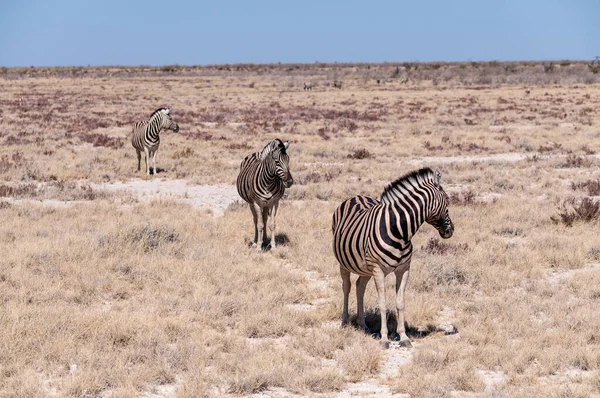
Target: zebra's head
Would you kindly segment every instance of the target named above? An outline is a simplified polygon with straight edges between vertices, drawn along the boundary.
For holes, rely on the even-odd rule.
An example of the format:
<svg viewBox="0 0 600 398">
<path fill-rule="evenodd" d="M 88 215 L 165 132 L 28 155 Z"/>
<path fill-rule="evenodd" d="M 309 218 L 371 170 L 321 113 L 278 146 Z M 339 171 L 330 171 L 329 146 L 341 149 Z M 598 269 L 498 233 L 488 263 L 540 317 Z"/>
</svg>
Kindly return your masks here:
<svg viewBox="0 0 600 398">
<path fill-rule="evenodd" d="M 262 155 L 262 160 L 274 165 L 274 171 L 278 178 L 282 181 L 286 189 L 293 185 L 293 179 L 289 167 L 289 157 L 286 152 L 291 142 L 287 141 L 284 143 L 279 139 L 275 139 L 268 144 L 263 150 Z"/>
<path fill-rule="evenodd" d="M 160 117 L 160 129 L 166 129 L 171 130 L 176 133 L 180 132 L 179 131 L 179 127 L 177 123 L 173 120 L 170 114 L 170 108 L 160 108 L 151 115 L 150 120 L 154 117 Z"/>
<path fill-rule="evenodd" d="M 430 202 L 431 207 L 428 213 L 428 217 L 425 221 L 436 228 L 443 239 L 449 239 L 453 234 L 454 230 L 454 226 L 449 214 L 448 208 L 449 202 L 449 198 L 441 186 L 441 173 L 439 169 L 436 169 L 434 173 L 433 188 L 431 191 L 433 198 Z"/>
</svg>

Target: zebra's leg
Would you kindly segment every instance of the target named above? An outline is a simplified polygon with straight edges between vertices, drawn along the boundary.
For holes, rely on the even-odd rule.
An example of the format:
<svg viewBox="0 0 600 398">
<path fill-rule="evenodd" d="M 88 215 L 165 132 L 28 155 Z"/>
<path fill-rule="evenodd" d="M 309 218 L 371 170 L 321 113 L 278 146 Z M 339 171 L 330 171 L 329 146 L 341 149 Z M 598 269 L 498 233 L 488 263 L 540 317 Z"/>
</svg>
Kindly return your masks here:
<svg viewBox="0 0 600 398">
<path fill-rule="evenodd" d="M 269 228 L 271 232 L 271 241 L 270 239 L 271 248 L 274 249 L 276 248 L 276 241 L 275 237 L 276 233 L 276 216 L 278 208 L 279 201 L 278 201 L 276 202 L 275 202 L 271 210 L 271 218 Z"/>
<path fill-rule="evenodd" d="M 343 327 L 348 325 L 349 319 L 348 302 L 349 304 L 349 296 L 351 289 L 350 272 L 341 266 L 340 267 L 340 272 L 342 280 L 342 285 L 344 298 L 343 305 L 342 323 L 341 326 Z"/>
<path fill-rule="evenodd" d="M 146 168 L 147 175 L 150 175 L 150 166 L 149 161 L 150 163 L 150 158 L 149 149 L 146 147 L 144 147 L 145 158 Z"/>
<path fill-rule="evenodd" d="M 141 153 L 140 151 L 136 149 L 138 162 L 137 169 L 138 173 L 140 171 L 141 167 Z"/>
<path fill-rule="evenodd" d="M 371 278 L 371 276 L 359 276 L 356 282 L 357 307 L 358 321 L 359 327 L 367 333 L 370 333 L 370 331 L 366 325 L 365 319 L 364 306 L 364 296 L 367 284 Z"/>
<path fill-rule="evenodd" d="M 153 175 L 155 175 L 157 174 L 156 169 L 157 151 L 157 149 L 155 149 L 153 153 Z"/>
<path fill-rule="evenodd" d="M 406 336 L 405 325 L 404 310 L 405 306 L 404 301 L 404 296 L 409 274 L 410 262 L 407 265 L 397 269 L 396 273 L 396 298 L 397 320 L 397 325 L 396 332 L 400 340 L 400 346 L 405 347 L 412 347 L 412 345 L 407 335 Z"/>
<path fill-rule="evenodd" d="M 252 248 L 256 248 L 258 239 L 258 213 L 259 209 L 258 205 L 257 205 L 253 203 L 249 203 L 249 206 L 253 216 L 254 230 L 254 238 L 252 244 Z"/>
<path fill-rule="evenodd" d="M 378 265 L 374 265 L 374 279 L 376 287 L 378 298 L 378 304 L 380 312 L 381 318 L 381 327 L 380 331 L 381 337 L 381 343 L 384 348 L 389 348 L 388 332 L 387 325 L 386 301 L 385 290 L 385 275 L 383 271 Z"/>
<path fill-rule="evenodd" d="M 259 250 L 263 250 L 263 246 L 266 250 L 267 246 L 267 238 L 268 240 L 267 231 L 267 225 L 268 217 L 270 210 L 268 207 L 265 207 L 260 210 L 262 210 L 261 219 L 261 223 L 259 226 L 259 231 L 261 238 L 262 242 L 260 247 Z"/>
</svg>

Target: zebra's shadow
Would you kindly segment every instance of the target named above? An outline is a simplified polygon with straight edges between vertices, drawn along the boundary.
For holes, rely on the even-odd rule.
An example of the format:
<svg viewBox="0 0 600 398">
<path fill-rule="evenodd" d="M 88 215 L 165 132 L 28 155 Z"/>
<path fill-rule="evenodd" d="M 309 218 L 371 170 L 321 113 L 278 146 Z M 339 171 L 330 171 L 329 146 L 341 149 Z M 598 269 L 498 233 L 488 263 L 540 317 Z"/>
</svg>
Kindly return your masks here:
<svg viewBox="0 0 600 398">
<path fill-rule="evenodd" d="M 166 169 L 157 167 L 156 170 L 156 174 L 160 174 L 165 172 L 167 171 Z M 151 167 L 150 171 L 150 175 L 155 175 L 153 170 Z"/>
<path fill-rule="evenodd" d="M 289 244 L 290 240 L 286 233 L 277 233 L 275 236 L 275 242 L 277 246 L 286 246 Z M 266 251 L 271 250 L 272 246 L 271 245 L 271 239 L 269 238 L 266 243 L 261 246 L 261 250 Z M 248 240 L 248 247 L 252 246 L 252 240 Z"/>
<path fill-rule="evenodd" d="M 422 328 L 415 325 L 410 325 L 405 320 L 405 330 L 407 335 L 412 339 L 419 339 L 424 338 L 437 330 L 436 325 L 428 324 Z M 381 329 L 381 318 L 379 309 L 369 308 L 365 310 L 365 322 L 370 333 L 379 333 Z M 387 325 L 389 334 L 394 334 L 397 326 L 397 317 L 395 311 L 387 311 Z M 357 314 L 355 314 L 350 317 L 350 322 L 355 328 L 359 328 Z"/>
</svg>

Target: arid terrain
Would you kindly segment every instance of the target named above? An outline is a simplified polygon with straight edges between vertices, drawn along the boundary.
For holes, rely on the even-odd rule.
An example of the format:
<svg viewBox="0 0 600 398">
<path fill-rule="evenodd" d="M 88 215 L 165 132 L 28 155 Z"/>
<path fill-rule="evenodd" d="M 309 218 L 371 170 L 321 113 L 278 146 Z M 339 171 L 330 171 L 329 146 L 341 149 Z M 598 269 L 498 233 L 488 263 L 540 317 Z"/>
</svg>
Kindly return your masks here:
<svg viewBox="0 0 600 398">
<path fill-rule="evenodd" d="M 196 67 L 0 69 L 0 397 L 131 397 L 266 396 L 539 397 L 600 397 L 600 126 L 600 73 L 587 63 L 563 61 L 552 63 L 229 65 Z M 414 348 L 382 348 L 378 341 L 354 328 L 341 329 L 342 295 L 339 269 L 332 252 L 331 216 L 338 203 L 359 193 L 379 197 L 387 183 L 408 172 L 424 166 L 441 168 L 456 232 L 451 239 L 442 241 L 434 228 L 425 224 L 413 240 L 415 249 L 406 299 L 406 316 Z M 251 213 L 238 197 L 234 184 L 241 160 L 274 138 L 292 140 L 288 153 L 295 183 L 282 200 L 278 215 L 278 249 L 259 254 L 247 246 L 253 232 Z M 132 124 L 167 105 L 181 132 L 162 132 L 155 177 L 136 171 L 137 159 L 129 139 Z M 367 322 L 374 331 L 380 328 L 373 282 L 366 292 Z M 394 312 L 392 287 L 387 300 L 390 314 Z M 355 321 L 356 309 L 353 286 L 350 309 Z"/>
</svg>

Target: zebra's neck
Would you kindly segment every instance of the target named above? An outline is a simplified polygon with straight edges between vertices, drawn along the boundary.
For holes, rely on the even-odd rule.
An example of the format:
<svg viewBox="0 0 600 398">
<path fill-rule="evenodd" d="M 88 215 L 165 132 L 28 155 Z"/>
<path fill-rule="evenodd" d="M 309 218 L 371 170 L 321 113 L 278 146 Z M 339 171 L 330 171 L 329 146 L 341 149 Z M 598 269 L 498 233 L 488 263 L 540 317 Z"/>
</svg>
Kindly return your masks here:
<svg viewBox="0 0 600 398">
<path fill-rule="evenodd" d="M 393 201 L 387 201 L 382 203 L 386 218 L 389 219 L 389 230 L 390 238 L 401 243 L 408 243 L 428 217 L 431 207 L 428 199 L 429 195 L 424 195 L 423 192 L 414 191 L 401 196 L 395 197 Z"/>
<path fill-rule="evenodd" d="M 260 174 L 266 188 L 267 186 L 269 191 L 273 191 L 280 182 L 278 177 L 276 173 L 276 169 L 275 164 L 271 159 L 267 158 L 261 162 L 263 172 Z"/>
<path fill-rule="evenodd" d="M 160 117 L 155 117 L 149 121 L 147 126 L 146 129 L 146 139 L 150 142 L 155 143 L 159 142 L 159 134 L 162 127 L 162 118 Z"/>
</svg>

